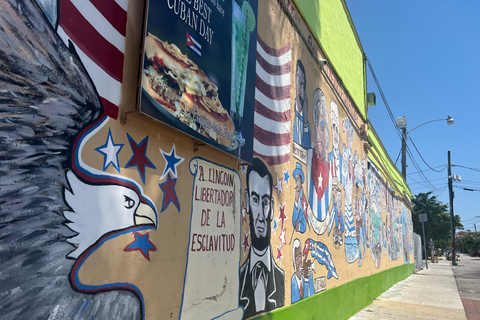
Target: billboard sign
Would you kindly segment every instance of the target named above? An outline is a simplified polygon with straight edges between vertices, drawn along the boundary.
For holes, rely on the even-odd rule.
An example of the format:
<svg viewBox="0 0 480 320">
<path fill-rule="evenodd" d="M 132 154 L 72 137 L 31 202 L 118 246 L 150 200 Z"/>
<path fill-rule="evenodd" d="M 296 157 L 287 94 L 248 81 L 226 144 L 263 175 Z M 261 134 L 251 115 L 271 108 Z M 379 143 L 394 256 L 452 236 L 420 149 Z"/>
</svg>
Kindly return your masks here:
<svg viewBox="0 0 480 320">
<path fill-rule="evenodd" d="M 148 4 L 141 77 L 140 111 L 202 141 L 249 162 L 253 159 L 253 115 L 254 109 L 257 0 L 150 0 Z"/>
</svg>

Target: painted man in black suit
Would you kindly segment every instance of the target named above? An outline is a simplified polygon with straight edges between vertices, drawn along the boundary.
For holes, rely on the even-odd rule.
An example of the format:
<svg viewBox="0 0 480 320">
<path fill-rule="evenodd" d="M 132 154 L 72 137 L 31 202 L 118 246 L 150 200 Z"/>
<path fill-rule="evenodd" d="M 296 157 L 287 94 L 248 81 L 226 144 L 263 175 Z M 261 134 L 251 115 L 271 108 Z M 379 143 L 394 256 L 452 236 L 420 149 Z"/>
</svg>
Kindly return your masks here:
<svg viewBox="0 0 480 320">
<path fill-rule="evenodd" d="M 257 314 L 270 311 L 277 308 L 284 306 L 285 296 L 285 287 L 284 272 L 275 263 L 270 245 L 271 231 L 271 223 L 274 211 L 274 201 L 272 195 L 273 179 L 265 164 L 260 159 L 255 158 L 252 166 L 249 166 L 247 172 L 247 188 L 245 191 L 245 202 L 249 217 L 251 241 L 251 246 L 248 257 L 240 269 L 240 303 L 244 308 L 244 318 L 248 318 Z"/>
</svg>

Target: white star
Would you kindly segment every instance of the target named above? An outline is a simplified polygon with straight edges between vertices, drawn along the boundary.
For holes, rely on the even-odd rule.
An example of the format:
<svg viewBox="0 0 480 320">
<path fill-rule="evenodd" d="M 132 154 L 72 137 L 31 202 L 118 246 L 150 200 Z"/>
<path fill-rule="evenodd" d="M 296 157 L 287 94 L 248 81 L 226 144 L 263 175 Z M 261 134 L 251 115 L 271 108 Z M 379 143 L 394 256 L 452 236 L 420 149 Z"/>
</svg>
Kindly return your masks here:
<svg viewBox="0 0 480 320">
<path fill-rule="evenodd" d="M 321 188 L 323 182 L 323 178 L 320 172 L 318 179 L 318 187 Z"/>
<path fill-rule="evenodd" d="M 278 198 L 280 193 L 284 194 L 283 193 L 283 188 L 282 186 L 283 182 L 283 178 L 279 179 L 278 174 L 277 176 L 277 182 L 275 186 L 275 187 L 277 190 L 277 196 Z"/>
<path fill-rule="evenodd" d="M 285 236 L 286 229 L 282 229 L 281 236 L 280 234 L 279 238 L 281 241 L 280 249 L 282 249 L 283 245 L 287 244 L 286 243 Z"/>
<path fill-rule="evenodd" d="M 112 136 L 110 128 L 109 131 L 106 142 L 104 145 L 97 148 L 95 150 L 103 154 L 104 156 L 104 162 L 103 171 L 107 171 L 106 170 L 111 163 L 119 173 L 120 171 L 118 160 L 118 154 L 122 148 L 124 144 L 115 144 Z"/>
</svg>

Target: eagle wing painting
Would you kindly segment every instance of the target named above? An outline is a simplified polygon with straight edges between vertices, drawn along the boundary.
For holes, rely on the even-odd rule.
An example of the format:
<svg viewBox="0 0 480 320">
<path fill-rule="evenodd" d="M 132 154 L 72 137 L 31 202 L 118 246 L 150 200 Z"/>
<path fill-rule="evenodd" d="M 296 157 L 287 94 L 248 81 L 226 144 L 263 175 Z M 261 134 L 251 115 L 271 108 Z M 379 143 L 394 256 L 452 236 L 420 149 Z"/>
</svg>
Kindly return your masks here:
<svg viewBox="0 0 480 320">
<path fill-rule="evenodd" d="M 72 291 L 69 275 L 76 260 L 65 257 L 76 258 L 105 234 L 111 231 L 138 225 L 156 224 L 149 207 L 132 188 L 118 185 L 92 185 L 81 180 L 71 171 L 65 172 L 70 165 L 73 144 L 83 129 L 98 120 L 103 111 L 97 91 L 83 66 L 62 41 L 37 3 L 32 0 L 0 0 L 0 231 L 0 275 L 1 319 L 37 318 L 42 319 L 136 319 L 141 317 L 139 300 L 131 292 L 119 290 L 99 293 L 94 295 Z"/>
</svg>

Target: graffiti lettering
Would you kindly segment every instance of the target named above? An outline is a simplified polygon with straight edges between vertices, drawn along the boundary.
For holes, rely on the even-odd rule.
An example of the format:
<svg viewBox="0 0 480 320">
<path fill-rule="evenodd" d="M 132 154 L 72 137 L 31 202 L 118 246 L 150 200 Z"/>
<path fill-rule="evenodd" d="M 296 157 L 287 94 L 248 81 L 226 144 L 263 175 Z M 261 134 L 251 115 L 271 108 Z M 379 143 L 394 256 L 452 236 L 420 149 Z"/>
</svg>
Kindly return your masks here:
<svg viewBox="0 0 480 320">
<path fill-rule="evenodd" d="M 192 234 L 191 252 L 206 251 L 233 251 L 235 247 L 235 235 L 233 234 L 209 235 L 203 234 Z"/>
<path fill-rule="evenodd" d="M 316 54 L 318 54 L 317 50 L 318 50 L 317 46 L 316 41 L 312 36 L 310 33 L 308 36 L 308 42 L 312 49 Z"/>
</svg>

